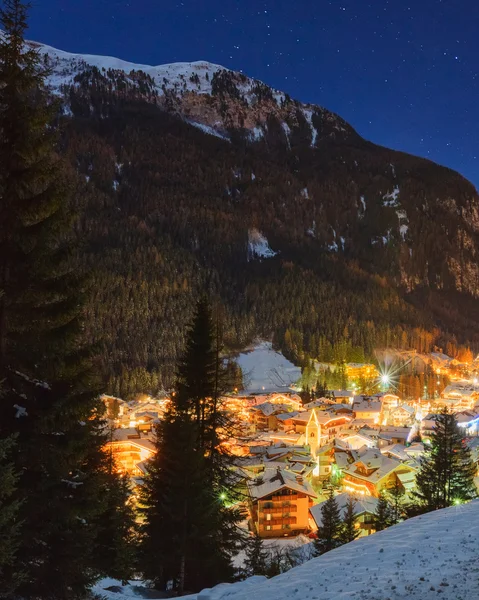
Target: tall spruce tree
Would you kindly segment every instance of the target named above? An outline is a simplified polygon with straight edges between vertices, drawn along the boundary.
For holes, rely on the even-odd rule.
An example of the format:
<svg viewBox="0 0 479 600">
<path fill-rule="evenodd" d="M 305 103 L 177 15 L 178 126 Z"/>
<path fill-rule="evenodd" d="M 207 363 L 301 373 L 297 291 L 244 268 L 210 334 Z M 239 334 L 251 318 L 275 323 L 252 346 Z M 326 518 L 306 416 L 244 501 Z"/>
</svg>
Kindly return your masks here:
<svg viewBox="0 0 479 600">
<path fill-rule="evenodd" d="M 268 572 L 269 558 L 269 554 L 264 545 L 262 538 L 256 533 L 247 541 L 246 548 L 246 557 L 244 564 L 245 571 L 247 576 L 262 575 L 266 575 Z"/>
<path fill-rule="evenodd" d="M 377 507 L 373 517 L 373 521 L 374 527 L 376 531 L 381 531 L 387 528 L 393 524 L 392 513 L 392 508 L 388 500 L 384 489 L 382 489 L 379 495 Z"/>
<path fill-rule="evenodd" d="M 164 589 L 172 580 L 178 593 L 197 590 L 231 578 L 233 574 L 231 559 L 240 537 L 236 524 L 240 517 L 237 509 L 227 506 L 228 500 L 234 498 L 234 478 L 228 467 L 228 458 L 219 447 L 219 429 L 224 427 L 220 402 L 220 378 L 221 362 L 210 310 L 207 301 L 201 300 L 188 336 L 185 353 L 179 367 L 177 392 L 172 398 L 171 407 L 157 429 L 156 454 L 150 463 L 141 496 L 141 509 L 144 516 L 140 553 L 145 576 L 157 587 Z"/>
<path fill-rule="evenodd" d="M 405 513 L 405 493 L 404 489 L 396 477 L 394 484 L 388 487 L 386 491 L 387 497 L 390 503 L 391 513 L 391 524 L 396 524 L 404 519 Z"/>
<path fill-rule="evenodd" d="M 357 521 L 356 510 L 356 500 L 351 496 L 349 496 L 343 518 L 340 536 L 340 539 L 343 544 L 348 543 L 354 540 L 359 536 L 360 532 L 356 525 Z"/>
<path fill-rule="evenodd" d="M 4 577 L 4 569 L 11 570 L 15 563 L 16 554 L 20 529 L 20 524 L 18 520 L 19 502 L 13 498 L 16 490 L 18 477 L 15 473 L 12 458 L 12 452 L 15 448 L 15 438 L 11 437 L 0 441 L 0 597 L 6 599 L 12 597 L 21 580 L 22 574 L 19 570 L 14 577 Z"/>
<path fill-rule="evenodd" d="M 474 482 L 476 468 L 471 458 L 471 454 L 463 440 L 463 433 L 458 426 L 456 416 L 445 410 L 437 416 L 430 443 L 421 459 L 421 465 L 416 477 L 416 489 L 413 493 L 415 512 L 426 512 L 469 501 L 477 496 L 477 492 Z"/>
<path fill-rule="evenodd" d="M 73 599 L 83 597 L 90 586 L 101 573 L 95 564 L 96 526 L 105 507 L 102 498 L 105 485 L 106 458 L 103 453 L 102 410 L 91 368 L 91 351 L 80 342 L 86 284 L 76 268 L 71 245 L 72 227 L 75 217 L 71 199 L 71 176 L 55 151 L 55 106 L 50 104 L 44 88 L 44 61 L 34 48 L 25 46 L 24 37 L 27 26 L 27 5 L 18 0 L 5 0 L 0 15 L 3 36 L 0 40 L 0 375 L 4 388 L 0 403 L 0 439 L 16 438 L 14 469 L 19 475 L 15 497 L 19 500 L 18 520 L 22 525 L 18 538 L 14 564 L 2 569 L 0 588 L 10 588 L 21 572 L 23 578 L 16 593 L 23 598 Z"/>
<path fill-rule="evenodd" d="M 323 504 L 321 508 L 321 515 L 322 519 L 321 526 L 318 530 L 318 534 L 314 542 L 316 557 L 342 545 L 341 537 L 342 531 L 342 524 L 339 507 L 333 491 L 331 490 L 328 498 Z"/>
</svg>

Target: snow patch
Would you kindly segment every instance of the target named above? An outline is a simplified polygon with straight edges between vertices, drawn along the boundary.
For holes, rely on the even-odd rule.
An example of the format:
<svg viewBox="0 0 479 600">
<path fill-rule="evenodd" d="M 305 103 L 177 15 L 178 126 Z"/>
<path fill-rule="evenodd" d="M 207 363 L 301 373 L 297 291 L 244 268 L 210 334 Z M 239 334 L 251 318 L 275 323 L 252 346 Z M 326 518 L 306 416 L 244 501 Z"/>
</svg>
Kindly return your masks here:
<svg viewBox="0 0 479 600">
<path fill-rule="evenodd" d="M 287 390 L 301 378 L 301 369 L 289 361 L 279 352 L 273 350 L 271 342 L 260 342 L 250 350 L 240 354 L 236 361 L 242 370 L 244 381 L 244 391 L 251 393 L 270 393 L 283 391 Z"/>
<path fill-rule="evenodd" d="M 278 253 L 272 250 L 265 236 L 258 230 L 254 228 L 249 230 L 248 235 L 248 259 L 261 258 L 271 258 L 277 255 Z"/>
<path fill-rule="evenodd" d="M 383 206 L 394 207 L 398 206 L 398 199 L 400 191 L 399 187 L 397 185 L 392 192 L 388 193 L 383 196 Z"/>
<path fill-rule="evenodd" d="M 187 120 L 186 122 L 195 127 L 199 129 L 205 133 L 224 140 L 230 142 L 230 140 L 228 137 L 209 126 L 198 122 Z"/>
<path fill-rule="evenodd" d="M 291 131 L 287 123 L 283 121 L 282 124 L 282 128 L 285 134 L 287 142 L 288 149 L 292 148 L 291 147 L 290 140 Z"/>
<path fill-rule="evenodd" d="M 308 189 L 306 186 L 302 191 L 301 189 L 301 194 L 305 199 L 309 199 L 309 196 Z"/>
<path fill-rule="evenodd" d="M 366 205 L 365 198 L 362 194 L 362 196 L 360 196 L 360 201 L 362 206 L 363 212 L 366 212 Z"/>
<path fill-rule="evenodd" d="M 311 147 L 315 147 L 318 133 L 316 128 L 314 127 L 312 119 L 313 115 L 313 110 L 309 109 L 303 109 L 303 113 L 306 119 L 310 126 L 312 138 L 311 143 Z"/>
<path fill-rule="evenodd" d="M 256 126 L 249 132 L 250 138 L 254 141 L 260 141 L 264 136 L 264 132 L 262 128 L 258 126 Z"/>
<path fill-rule="evenodd" d="M 28 416 L 28 413 L 25 407 L 23 407 L 17 404 L 14 404 L 13 406 L 16 410 L 15 418 L 19 418 Z"/>
</svg>

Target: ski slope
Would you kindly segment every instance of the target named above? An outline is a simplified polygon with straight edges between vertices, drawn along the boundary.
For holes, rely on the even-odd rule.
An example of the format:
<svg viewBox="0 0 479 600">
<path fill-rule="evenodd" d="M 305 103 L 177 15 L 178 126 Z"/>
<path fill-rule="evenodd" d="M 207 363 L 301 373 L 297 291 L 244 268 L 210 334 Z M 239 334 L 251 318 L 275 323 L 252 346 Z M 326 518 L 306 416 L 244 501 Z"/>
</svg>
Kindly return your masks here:
<svg viewBox="0 0 479 600">
<path fill-rule="evenodd" d="M 269 393 L 286 391 L 300 379 L 301 375 L 301 369 L 285 358 L 281 353 L 274 351 L 270 342 L 260 342 L 253 348 L 240 354 L 237 361 L 243 372 L 244 387 L 244 391 L 250 393 Z"/>
</svg>

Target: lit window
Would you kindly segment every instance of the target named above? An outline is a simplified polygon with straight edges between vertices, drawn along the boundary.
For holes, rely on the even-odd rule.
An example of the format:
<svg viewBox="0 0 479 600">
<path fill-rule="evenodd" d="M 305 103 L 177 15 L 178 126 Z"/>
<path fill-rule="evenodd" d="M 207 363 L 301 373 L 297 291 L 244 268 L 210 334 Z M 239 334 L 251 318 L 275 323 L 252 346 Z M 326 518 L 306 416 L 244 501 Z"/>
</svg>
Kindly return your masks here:
<svg viewBox="0 0 479 600">
<path fill-rule="evenodd" d="M 266 516 L 267 521 L 270 521 L 271 519 L 271 514 L 268 513 Z"/>
</svg>

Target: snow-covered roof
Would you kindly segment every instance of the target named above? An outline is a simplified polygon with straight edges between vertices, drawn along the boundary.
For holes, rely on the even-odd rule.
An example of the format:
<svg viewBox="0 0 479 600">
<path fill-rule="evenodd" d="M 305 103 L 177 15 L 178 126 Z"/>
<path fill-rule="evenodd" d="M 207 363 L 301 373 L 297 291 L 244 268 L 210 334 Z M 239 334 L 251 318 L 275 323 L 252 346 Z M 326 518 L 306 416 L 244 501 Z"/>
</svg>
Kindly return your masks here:
<svg viewBox="0 0 479 600">
<path fill-rule="evenodd" d="M 382 403 L 379 401 L 375 401 L 364 399 L 354 400 L 353 405 L 353 411 L 357 413 L 361 412 L 381 413 Z"/>
<path fill-rule="evenodd" d="M 261 499 L 283 489 L 289 489 L 309 496 L 315 498 L 316 494 L 310 484 L 303 478 L 287 470 L 283 470 L 279 469 L 266 469 L 259 479 L 259 484 L 257 480 L 248 482 L 248 488 L 250 495 L 253 499 Z"/>
</svg>

